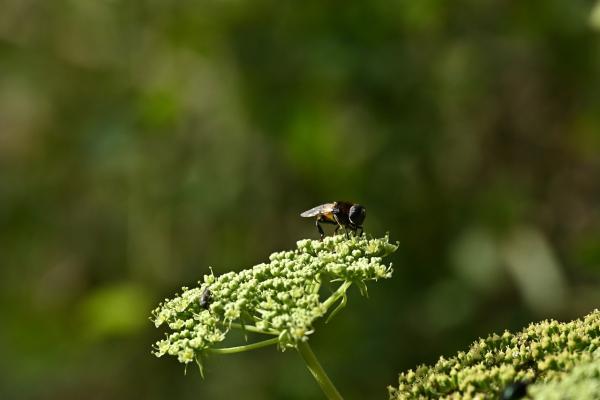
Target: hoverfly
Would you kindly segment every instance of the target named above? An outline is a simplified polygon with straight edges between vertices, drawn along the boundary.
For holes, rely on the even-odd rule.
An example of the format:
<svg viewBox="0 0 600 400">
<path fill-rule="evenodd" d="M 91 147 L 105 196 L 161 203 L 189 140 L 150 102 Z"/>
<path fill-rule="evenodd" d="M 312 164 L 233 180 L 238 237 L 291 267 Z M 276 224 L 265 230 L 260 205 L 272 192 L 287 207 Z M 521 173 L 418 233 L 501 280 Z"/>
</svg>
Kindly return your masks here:
<svg viewBox="0 0 600 400">
<path fill-rule="evenodd" d="M 321 223 L 332 224 L 336 225 L 335 234 L 341 227 L 355 231 L 360 230 L 361 236 L 363 232 L 362 225 L 366 216 L 366 209 L 361 205 L 343 201 L 335 201 L 337 202 L 328 203 L 317 206 L 300 214 L 301 217 L 316 217 L 315 224 L 320 234 L 321 241 L 325 235 Z"/>
</svg>

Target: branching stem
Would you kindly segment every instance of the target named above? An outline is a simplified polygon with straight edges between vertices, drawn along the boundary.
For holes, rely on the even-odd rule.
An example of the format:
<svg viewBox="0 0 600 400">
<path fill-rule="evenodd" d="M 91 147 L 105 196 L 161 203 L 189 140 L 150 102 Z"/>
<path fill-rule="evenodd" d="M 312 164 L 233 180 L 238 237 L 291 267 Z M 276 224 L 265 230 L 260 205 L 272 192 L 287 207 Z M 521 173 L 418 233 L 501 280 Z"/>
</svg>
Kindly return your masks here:
<svg viewBox="0 0 600 400">
<path fill-rule="evenodd" d="M 243 325 L 239 323 L 231 323 L 231 327 L 234 328 L 247 331 L 250 332 L 263 334 L 270 335 L 279 335 L 279 332 L 273 331 L 267 331 L 260 329 L 255 326 L 251 325 Z"/>
<path fill-rule="evenodd" d="M 335 387 L 322 367 L 307 341 L 300 341 L 297 346 L 298 350 L 306 364 L 309 370 L 318 383 L 329 400 L 343 400 L 340 394 Z M 207 349 L 207 352 L 214 354 L 233 354 L 253 350 L 279 343 L 279 337 L 277 337 L 246 345 L 224 348 Z M 341 298 L 343 297 L 352 283 L 346 280 L 332 295 L 323 302 L 323 306 L 328 310 Z M 232 323 L 230 327 L 250 332 L 271 335 L 278 335 L 278 333 L 273 331 L 260 329 L 252 325 L 243 325 L 239 323 Z"/>
<path fill-rule="evenodd" d="M 345 293 L 350 286 L 351 286 L 352 282 L 348 281 L 345 281 L 328 299 L 323 302 L 323 305 L 328 309 L 339 299 L 344 296 Z"/>
<path fill-rule="evenodd" d="M 307 341 L 300 341 L 297 347 L 299 352 L 303 358 L 309 370 L 318 383 L 329 400 L 344 400 L 337 390 L 320 364 Z"/>
<path fill-rule="evenodd" d="M 279 338 L 274 338 L 266 340 L 246 345 L 232 347 L 226 348 L 221 348 L 207 349 L 206 352 L 214 354 L 233 354 L 256 349 L 276 344 L 279 342 Z"/>
</svg>

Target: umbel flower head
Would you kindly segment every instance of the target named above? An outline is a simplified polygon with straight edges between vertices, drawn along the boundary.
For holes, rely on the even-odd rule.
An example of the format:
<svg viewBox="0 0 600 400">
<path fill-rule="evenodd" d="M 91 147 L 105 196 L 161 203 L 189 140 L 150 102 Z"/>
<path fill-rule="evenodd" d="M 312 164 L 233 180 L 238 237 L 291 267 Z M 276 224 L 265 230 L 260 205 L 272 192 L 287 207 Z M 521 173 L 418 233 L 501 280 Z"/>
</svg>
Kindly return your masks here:
<svg viewBox="0 0 600 400">
<path fill-rule="evenodd" d="M 592 355 L 592 361 L 584 361 L 573 368 L 571 372 L 565 374 L 563 380 L 554 380 L 547 383 L 541 383 L 534 385 L 529 389 L 529 393 L 536 399 L 545 400 L 600 400 L 600 347 Z"/>
<path fill-rule="evenodd" d="M 182 287 L 182 293 L 161 303 L 153 312 L 153 320 L 156 327 L 166 324 L 170 330 L 165 339 L 157 341 L 154 354 L 159 357 L 166 354 L 175 356 L 184 364 L 198 359 L 204 351 L 214 350 L 216 345 L 223 341 L 232 328 L 238 328 L 246 331 L 272 335 L 281 350 L 296 346 L 299 341 L 305 341 L 313 331 L 313 321 L 327 314 L 333 304 L 338 306 L 329 314 L 330 318 L 346 304 L 346 290 L 354 283 L 364 295 L 366 293 L 366 282 L 391 277 L 392 267 L 382 262 L 382 258 L 395 251 L 398 246 L 389 242 L 389 237 L 377 238 L 337 235 L 322 240 L 299 240 L 295 250 L 274 253 L 269 257 L 270 261 L 239 272 L 229 272 L 219 276 L 209 274 L 194 288 Z M 332 294 L 323 300 L 325 288 L 334 285 Z"/>
<path fill-rule="evenodd" d="M 520 332 L 513 334 L 506 331 L 501 335 L 496 334 L 474 342 L 468 350 L 449 358 L 442 357 L 432 366 L 422 366 L 400 374 L 398 387 L 388 387 L 391 400 L 428 399 L 432 398 L 447 399 L 496 399 L 504 387 L 514 382 L 531 382 L 530 392 L 535 399 L 548 400 L 558 399 L 571 400 L 600 400 L 600 390 L 592 397 L 584 395 L 600 388 L 600 311 L 596 310 L 583 318 L 565 323 L 549 320 L 529 325 Z M 546 388 L 552 382 L 557 383 Z M 559 384 L 563 380 L 567 382 Z"/>
</svg>

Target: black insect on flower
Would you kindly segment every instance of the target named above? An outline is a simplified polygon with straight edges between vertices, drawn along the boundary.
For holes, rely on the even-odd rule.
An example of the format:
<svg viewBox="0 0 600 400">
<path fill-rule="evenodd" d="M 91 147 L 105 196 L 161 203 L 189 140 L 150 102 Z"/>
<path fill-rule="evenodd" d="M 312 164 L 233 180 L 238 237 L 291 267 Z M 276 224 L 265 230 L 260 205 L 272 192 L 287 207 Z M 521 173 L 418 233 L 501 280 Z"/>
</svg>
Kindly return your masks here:
<svg viewBox="0 0 600 400">
<path fill-rule="evenodd" d="M 328 203 L 317 206 L 300 214 L 303 217 L 316 217 L 315 224 L 320 234 L 321 241 L 325 234 L 320 224 L 323 223 L 336 225 L 335 234 L 341 227 L 355 231 L 359 231 L 361 236 L 363 231 L 362 225 L 366 216 L 366 210 L 364 206 L 343 201 L 335 201 L 337 202 Z"/>
<path fill-rule="evenodd" d="M 524 398 L 527 394 L 527 387 L 530 382 L 524 381 L 516 381 L 506 386 L 501 393 L 500 400 L 516 400 Z"/>
<path fill-rule="evenodd" d="M 200 297 L 199 303 L 202 308 L 206 310 L 208 310 L 209 307 L 212 301 L 212 294 L 211 292 L 207 287 L 203 292 Z"/>
</svg>

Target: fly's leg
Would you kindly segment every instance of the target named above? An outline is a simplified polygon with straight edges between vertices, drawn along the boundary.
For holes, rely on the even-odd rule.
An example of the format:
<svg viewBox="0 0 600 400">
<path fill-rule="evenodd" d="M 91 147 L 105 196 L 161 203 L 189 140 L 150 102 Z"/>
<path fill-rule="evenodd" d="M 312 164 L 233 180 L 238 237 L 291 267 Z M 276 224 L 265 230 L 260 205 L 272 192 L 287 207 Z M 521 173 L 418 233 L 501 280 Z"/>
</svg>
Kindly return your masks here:
<svg viewBox="0 0 600 400">
<path fill-rule="evenodd" d="M 325 235 L 323 229 L 320 224 L 320 218 L 317 218 L 315 222 L 315 224 L 320 234 L 320 240 L 322 241 Z"/>
<path fill-rule="evenodd" d="M 341 224 L 337 216 L 337 214 L 335 210 L 333 213 L 333 217 L 335 221 L 337 224 L 337 226 L 334 232 L 335 232 L 336 234 L 340 227 L 343 227 L 344 231 L 346 235 L 346 238 L 349 238 L 347 228 Z"/>
<path fill-rule="evenodd" d="M 337 225 L 334 231 L 334 234 L 337 234 L 340 228 L 344 228 L 343 229 L 346 236 L 347 239 L 348 237 L 348 231 L 346 227 L 341 225 Z"/>
<path fill-rule="evenodd" d="M 364 232 L 362 226 L 360 227 L 358 227 L 358 229 L 360 232 L 359 234 L 357 231 L 358 236 L 362 236 Z"/>
</svg>

